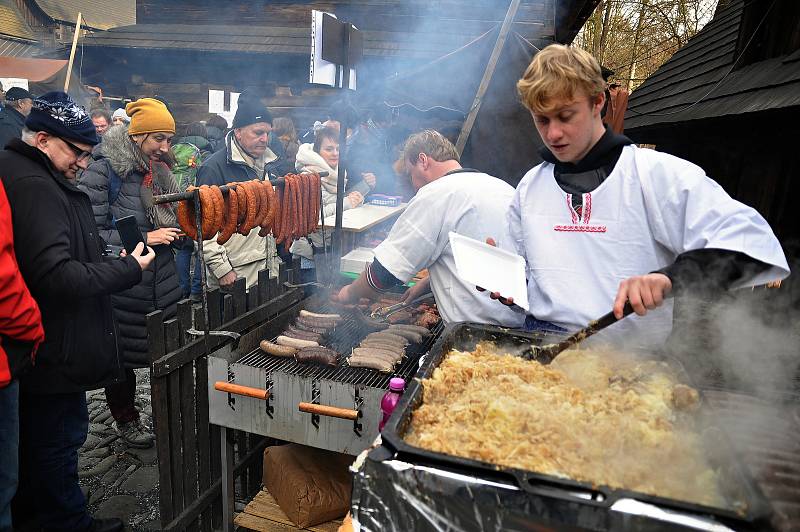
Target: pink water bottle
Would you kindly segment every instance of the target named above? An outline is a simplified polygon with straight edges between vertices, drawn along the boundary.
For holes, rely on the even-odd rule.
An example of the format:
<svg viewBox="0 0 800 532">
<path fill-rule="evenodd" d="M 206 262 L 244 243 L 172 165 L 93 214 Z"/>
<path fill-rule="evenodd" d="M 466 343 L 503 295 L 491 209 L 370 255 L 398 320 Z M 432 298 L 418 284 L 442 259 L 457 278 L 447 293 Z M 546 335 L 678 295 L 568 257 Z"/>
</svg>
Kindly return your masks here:
<svg viewBox="0 0 800 532">
<path fill-rule="evenodd" d="M 389 387 L 389 391 L 384 394 L 381 401 L 381 409 L 383 413 L 382 419 L 379 425 L 379 431 L 382 431 L 392 413 L 402 396 L 405 386 L 405 382 L 403 378 L 395 377 L 390 379 Z"/>
</svg>

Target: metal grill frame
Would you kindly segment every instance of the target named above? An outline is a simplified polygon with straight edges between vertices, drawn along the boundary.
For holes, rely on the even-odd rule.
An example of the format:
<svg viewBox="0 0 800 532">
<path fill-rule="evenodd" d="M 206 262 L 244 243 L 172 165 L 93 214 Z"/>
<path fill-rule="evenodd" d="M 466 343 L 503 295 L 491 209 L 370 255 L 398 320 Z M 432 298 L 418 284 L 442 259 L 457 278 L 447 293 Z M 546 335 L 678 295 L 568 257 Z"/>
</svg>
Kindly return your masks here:
<svg viewBox="0 0 800 532">
<path fill-rule="evenodd" d="M 330 334 L 327 344 L 341 354 L 337 367 L 300 363 L 291 358 L 273 356 L 263 352 L 257 347 L 250 350 L 215 353 L 209 357 L 209 410 L 211 423 L 226 427 L 338 452 L 356 455 L 371 445 L 378 434 L 378 427 L 381 417 L 380 402 L 392 377 L 399 376 L 409 381 L 418 370 L 421 357 L 429 351 L 445 326 L 440 322 L 423 344 L 410 345 L 400 366 L 391 375 L 364 368 L 350 368 L 346 361 L 352 349 L 371 331 L 355 320 L 344 319 Z M 330 310 L 311 298 L 302 301 L 277 316 L 263 329 L 262 338 L 275 338 L 298 314 L 300 309 L 310 306 L 323 313 Z M 359 411 L 359 418 L 353 421 L 299 412 L 299 402 L 308 402 Z M 267 401 L 216 391 L 213 386 L 218 380 L 270 391 Z"/>
</svg>

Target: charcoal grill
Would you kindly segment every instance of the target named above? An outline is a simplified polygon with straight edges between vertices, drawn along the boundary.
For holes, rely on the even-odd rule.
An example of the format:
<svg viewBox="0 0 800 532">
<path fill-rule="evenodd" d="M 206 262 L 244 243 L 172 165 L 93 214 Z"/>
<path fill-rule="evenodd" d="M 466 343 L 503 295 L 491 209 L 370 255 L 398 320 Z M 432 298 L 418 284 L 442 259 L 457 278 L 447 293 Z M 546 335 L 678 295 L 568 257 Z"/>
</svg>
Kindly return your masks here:
<svg viewBox="0 0 800 532">
<path fill-rule="evenodd" d="M 421 402 L 422 389 L 419 379 L 429 377 L 450 348 L 473 349 L 478 341 L 487 339 L 514 344 L 551 342 L 539 335 L 511 334 L 505 329 L 471 324 L 453 324 L 440 338 L 404 395 L 382 435 L 383 444 L 369 452 L 355 476 L 352 509 L 363 530 L 556 530 L 797 530 L 800 518 L 800 430 L 788 408 L 785 416 L 775 417 L 781 410 L 747 396 L 719 390 L 703 391 L 705 403 L 713 409 L 724 437 L 719 443 L 731 447 L 723 473 L 726 485 L 723 490 L 747 502 L 743 510 L 736 511 L 704 507 L 690 503 L 507 468 L 420 449 L 406 444 L 402 437 L 410 422 L 410 414 Z M 746 412 L 748 420 L 759 419 L 757 423 L 742 424 L 741 419 Z"/>
<path fill-rule="evenodd" d="M 405 358 L 391 375 L 364 368 L 352 368 L 346 365 L 346 356 L 370 331 L 362 324 L 346 316 L 329 335 L 326 345 L 341 354 L 339 364 L 335 367 L 298 363 L 294 359 L 269 355 L 257 348 L 237 358 L 235 351 L 229 358 L 209 356 L 209 400 L 210 422 L 218 425 L 324 449 L 355 455 L 369 446 L 377 435 L 381 415 L 380 400 L 388 388 L 390 378 L 397 376 L 409 380 L 417 372 L 420 356 L 429 350 L 442 327 L 441 322 L 425 343 L 408 345 Z M 261 390 L 262 398 L 236 394 L 225 383 Z M 290 323 L 299 311 L 299 306 L 289 309 L 281 323 Z M 317 312 L 336 312 L 327 305 L 308 303 Z M 216 382 L 223 383 L 218 390 L 213 388 Z"/>
</svg>

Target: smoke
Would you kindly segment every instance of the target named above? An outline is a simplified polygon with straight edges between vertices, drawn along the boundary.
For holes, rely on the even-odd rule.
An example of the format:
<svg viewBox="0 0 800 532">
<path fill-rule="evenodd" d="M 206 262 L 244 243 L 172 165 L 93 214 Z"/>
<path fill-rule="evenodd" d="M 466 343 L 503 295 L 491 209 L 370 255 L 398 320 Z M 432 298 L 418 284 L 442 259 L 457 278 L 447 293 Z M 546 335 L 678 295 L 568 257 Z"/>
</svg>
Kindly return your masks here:
<svg viewBox="0 0 800 532">
<path fill-rule="evenodd" d="M 719 387 L 755 395 L 771 401 L 781 401 L 800 390 L 800 312 L 790 304 L 791 295 L 787 289 L 761 289 L 733 291 L 713 301 L 690 297 L 680 298 L 676 303 L 674 330 L 668 344 L 669 352 L 683 363 L 692 379 L 700 386 Z"/>
</svg>

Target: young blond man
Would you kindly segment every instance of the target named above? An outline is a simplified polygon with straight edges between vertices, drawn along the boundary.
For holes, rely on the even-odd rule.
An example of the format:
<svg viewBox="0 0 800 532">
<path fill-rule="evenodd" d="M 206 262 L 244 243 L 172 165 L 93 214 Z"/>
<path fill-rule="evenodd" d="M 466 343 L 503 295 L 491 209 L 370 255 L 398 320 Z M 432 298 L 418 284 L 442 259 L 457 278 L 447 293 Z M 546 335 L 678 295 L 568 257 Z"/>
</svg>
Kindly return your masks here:
<svg viewBox="0 0 800 532">
<path fill-rule="evenodd" d="M 669 293 L 701 286 L 730 289 L 786 277 L 790 271 L 780 245 L 766 221 L 753 209 L 734 200 L 699 167 L 677 157 L 636 146 L 624 136 L 617 135 L 603 125 L 600 114 L 604 101 L 604 83 L 598 62 L 583 49 L 551 44 L 535 56 L 516 86 L 522 102 L 530 112 L 544 144 L 543 163 L 530 170 L 519 183 L 507 217 L 516 251 L 527 260 L 529 309 L 535 318 L 572 330 L 613 309 L 619 318 L 627 300 L 637 314 L 612 327 L 620 338 L 641 345 L 661 344 L 671 330 L 672 308 Z"/>
</svg>

